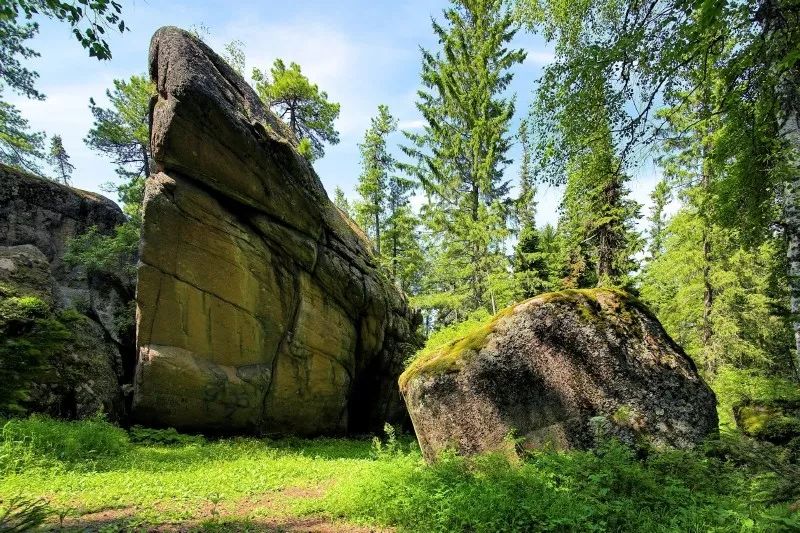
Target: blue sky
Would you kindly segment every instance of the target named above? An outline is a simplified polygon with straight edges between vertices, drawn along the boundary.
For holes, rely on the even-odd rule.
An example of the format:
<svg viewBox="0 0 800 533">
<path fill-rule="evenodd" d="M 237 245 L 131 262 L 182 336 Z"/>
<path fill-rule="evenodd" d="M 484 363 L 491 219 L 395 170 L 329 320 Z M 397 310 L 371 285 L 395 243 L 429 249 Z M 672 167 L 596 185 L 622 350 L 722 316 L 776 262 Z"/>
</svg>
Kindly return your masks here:
<svg viewBox="0 0 800 533">
<path fill-rule="evenodd" d="M 335 1 L 312 0 L 278 1 L 163 1 L 124 1 L 124 19 L 132 31 L 110 36 L 113 60 L 102 62 L 89 58 L 65 26 L 45 21 L 32 46 L 43 55 L 29 63 L 40 75 L 37 87 L 48 96 L 42 103 L 6 94 L 36 129 L 61 136 L 76 168 L 73 177 L 73 186 L 99 192 L 101 184 L 115 179 L 114 167 L 100 155 L 88 149 L 82 141 L 93 122 L 87 105 L 90 97 L 105 103 L 105 91 L 115 79 L 146 72 L 147 49 L 151 35 L 159 26 L 172 25 L 187 28 L 204 24 L 210 31 L 206 41 L 219 52 L 226 42 L 237 39 L 244 43 L 248 72 L 253 67 L 268 68 L 276 57 L 299 63 L 308 77 L 328 93 L 332 100 L 341 103 L 341 115 L 336 124 L 342 142 L 326 149 L 326 156 L 314 165 L 330 195 L 338 185 L 352 198 L 359 171 L 358 145 L 379 104 L 387 104 L 402 128 L 417 128 L 422 123 L 413 103 L 419 83 L 420 47 L 436 48 L 429 19 L 439 17 L 447 2 L 414 0 L 401 2 L 357 0 Z M 543 66 L 552 58 L 552 51 L 540 37 L 519 33 L 514 45 L 528 51 L 528 60 L 517 68 L 511 91 L 517 94 L 517 112 L 514 128 L 527 111 Z M 559 190 L 541 187 L 538 222 L 556 221 Z M 634 198 L 644 204 L 657 178 L 648 166 L 638 172 L 631 185 Z M 506 170 L 509 177 L 517 176 L 517 161 Z M 396 144 L 402 140 L 399 133 L 390 140 Z M 519 146 L 511 153 L 518 161 Z"/>
</svg>

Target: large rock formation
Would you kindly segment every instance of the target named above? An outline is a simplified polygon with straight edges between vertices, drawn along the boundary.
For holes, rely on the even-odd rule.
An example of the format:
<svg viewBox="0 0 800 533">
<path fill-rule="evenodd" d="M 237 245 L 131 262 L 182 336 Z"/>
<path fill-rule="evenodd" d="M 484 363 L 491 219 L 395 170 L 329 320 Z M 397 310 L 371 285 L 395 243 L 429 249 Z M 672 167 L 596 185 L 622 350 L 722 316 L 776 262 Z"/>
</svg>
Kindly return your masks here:
<svg viewBox="0 0 800 533">
<path fill-rule="evenodd" d="M 409 350 L 415 323 L 406 301 L 378 269 L 365 237 L 329 200 L 316 174 L 296 149 L 297 142 L 285 125 L 263 106 L 249 85 L 207 46 L 181 29 L 160 28 L 151 41 L 150 72 L 157 89 L 151 116 L 151 144 L 158 172 L 149 178 L 146 188 L 137 295 L 137 331 L 138 363 L 134 397 L 134 414 L 143 422 L 190 429 L 309 434 L 367 430 L 404 415 L 395 379 Z"/>
<path fill-rule="evenodd" d="M 65 263 L 63 259 L 68 241 L 94 227 L 102 234 L 108 234 L 126 219 L 119 207 L 109 199 L 93 193 L 76 189 L 0 164 L 0 283 L 5 287 L 0 299 L 33 296 L 45 302 L 57 319 L 61 310 L 76 309 L 86 318 L 69 322 L 73 337 L 64 353 L 55 354 L 38 380 L 30 406 L 34 410 L 67 416 L 93 416 L 100 408 L 116 419 L 124 415 L 121 384 L 131 377 L 133 364 L 124 365 L 126 357 L 132 364 L 133 324 L 126 328 L 123 324 L 133 296 L 133 280 L 118 273 L 87 272 L 86 268 Z"/>
<path fill-rule="evenodd" d="M 552 446 L 559 449 L 591 447 L 599 437 L 615 436 L 631 443 L 645 443 L 656 446 L 692 447 L 717 429 L 716 397 L 698 374 L 695 366 L 646 308 L 620 291 L 597 289 L 544 294 L 501 312 L 489 323 L 464 338 L 421 355 L 400 378 L 401 385 L 423 454 L 430 461 L 448 447 L 466 455 L 489 451 L 515 451 L 509 435 L 521 438 L 522 447 Z"/>
</svg>

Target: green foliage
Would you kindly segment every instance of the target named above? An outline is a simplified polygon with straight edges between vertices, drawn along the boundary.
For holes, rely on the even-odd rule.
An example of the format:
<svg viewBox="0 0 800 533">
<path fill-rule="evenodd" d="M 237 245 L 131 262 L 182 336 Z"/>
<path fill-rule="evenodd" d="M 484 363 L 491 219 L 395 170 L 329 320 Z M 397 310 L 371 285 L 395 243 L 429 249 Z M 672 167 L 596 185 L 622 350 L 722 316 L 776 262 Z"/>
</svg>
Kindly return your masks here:
<svg viewBox="0 0 800 533">
<path fill-rule="evenodd" d="M 792 439 L 800 437 L 800 419 L 792 417 L 778 417 L 767 420 L 753 435 L 754 438 L 770 442 L 774 444 L 788 444 Z"/>
<path fill-rule="evenodd" d="M 293 62 L 287 67 L 283 60 L 277 58 L 268 73 L 254 68 L 252 78 L 256 83 L 255 88 L 261 100 L 284 120 L 301 143 L 300 152 L 311 160 L 318 159 L 324 155 L 324 143 L 335 144 L 339 143 L 339 135 L 334 126 L 334 121 L 338 118 L 340 111 L 340 104 L 328 101 L 327 93 L 311 82 L 301 71 L 301 67 Z"/>
<path fill-rule="evenodd" d="M 0 499 L 0 531 L 7 533 L 25 532 L 36 528 L 46 521 L 51 512 L 45 499 L 30 499 L 18 496 L 14 496 L 6 499 Z"/>
<path fill-rule="evenodd" d="M 331 518 L 366 524 L 395 527 L 402 531 L 685 531 L 794 530 L 800 525 L 787 504 L 798 497 L 796 471 L 780 457 L 780 449 L 731 437 L 713 445 L 708 452 L 654 452 L 638 460 L 630 450 L 612 441 L 595 452 L 534 452 L 515 465 L 499 455 L 465 459 L 446 453 L 434 467 L 425 465 L 417 448 L 389 430 L 378 446 L 368 440 L 318 439 L 242 439 L 207 441 L 190 445 L 128 444 L 125 432 L 95 420 L 69 423 L 43 419 L 15 421 L 2 433 L 0 499 L 21 498 L 34 501 L 46 494 L 53 509 L 75 509 L 75 515 L 113 509 L 134 509 L 133 514 L 115 521 L 112 527 L 151 527 L 168 522 L 173 524 L 207 518 L 210 501 L 213 505 L 217 531 L 279 518 L 292 519 L 311 515 L 319 525 Z"/>
<path fill-rule="evenodd" d="M 355 216 L 355 213 L 352 207 L 343 190 L 338 186 L 334 189 L 334 197 L 333 201 L 336 206 L 345 214 L 353 220 Z"/>
<path fill-rule="evenodd" d="M 73 337 L 68 326 L 72 316 L 55 315 L 47 303 L 35 296 L 10 296 L 0 294 L 0 382 L 4 384 L 0 389 L 0 415 L 23 412 L 23 405 L 28 398 L 31 387 L 44 366 L 53 357 L 64 352 Z"/>
<path fill-rule="evenodd" d="M 134 276 L 136 267 L 134 259 L 138 251 L 140 236 L 140 225 L 137 219 L 131 219 L 114 228 L 114 233 L 110 235 L 103 234 L 94 226 L 90 227 L 86 232 L 68 241 L 66 250 L 63 259 L 67 264 L 85 266 L 89 272 L 105 272 L 122 273 L 129 276 Z"/>
<path fill-rule="evenodd" d="M 503 307 L 511 302 L 499 300 L 489 281 L 490 276 L 508 270 L 508 261 L 504 253 L 504 244 L 509 235 L 508 220 L 512 207 L 508 197 L 509 183 L 503 179 L 503 171 L 508 162 L 507 153 L 512 142 L 507 133 L 514 111 L 514 99 L 505 95 L 513 76 L 511 69 L 525 58 L 525 51 L 507 48 L 516 31 L 511 16 L 501 0 L 457 1 L 443 12 L 444 22 L 432 21 L 433 29 L 441 48 L 436 51 L 422 50 L 422 88 L 418 93 L 417 107 L 427 123 L 423 133 L 405 132 L 410 144 L 402 148 L 412 163 L 402 167 L 419 181 L 430 200 L 421 213 L 426 229 L 425 253 L 431 258 L 420 292 L 444 295 L 439 301 L 459 306 L 434 310 L 439 314 L 468 313 L 480 307 Z"/>
<path fill-rule="evenodd" d="M 64 148 L 62 138 L 58 135 L 54 135 L 51 139 L 50 149 L 48 155 L 48 161 L 55 171 L 57 180 L 65 185 L 70 185 L 71 175 L 75 168 L 70 161 L 70 157 Z"/>
<path fill-rule="evenodd" d="M 648 220 L 650 225 L 649 232 L 648 252 L 650 260 L 657 258 L 663 251 L 666 228 L 666 217 L 665 210 L 671 199 L 671 191 L 669 185 L 666 180 L 662 179 L 657 184 L 653 191 L 651 192 L 650 197 L 652 203 L 650 215 Z"/>
<path fill-rule="evenodd" d="M 630 274 L 635 267 L 632 257 L 640 251 L 642 244 L 634 226 L 639 216 L 639 205 L 627 197 L 629 192 L 625 187 L 628 177 L 623 172 L 620 161 L 615 154 L 610 127 L 605 113 L 601 111 L 596 113 L 594 128 L 585 133 L 586 138 L 579 138 L 574 141 L 586 144 L 586 150 L 573 152 L 566 166 L 567 174 L 566 189 L 562 200 L 559 231 L 567 263 L 561 266 L 566 287 L 575 288 L 598 285 L 631 286 Z"/>
<path fill-rule="evenodd" d="M 70 422 L 56 420 L 41 416 L 33 416 L 27 419 L 16 419 L 4 423 L 0 432 L 0 471 L 7 475 L 14 472 L 20 473 L 32 468 L 48 468 L 55 464 L 63 464 L 71 468 L 92 469 L 98 462 L 123 457 L 130 447 L 129 441 L 125 431 L 109 423 L 99 416 L 95 419 Z"/>
<path fill-rule="evenodd" d="M 128 80 L 114 79 L 114 90 L 107 90 L 106 95 L 111 105 L 110 109 L 101 107 L 91 97 L 90 101 L 90 109 L 94 118 L 93 126 L 84 141 L 89 147 L 110 158 L 117 167 L 116 173 L 124 180 L 124 185 L 148 176 L 150 170 L 149 151 L 149 106 L 151 96 L 155 94 L 155 87 L 146 75 L 133 75 Z M 121 198 L 126 205 L 126 198 Z"/>
<path fill-rule="evenodd" d="M 241 76 L 245 77 L 246 59 L 245 53 L 243 49 L 244 45 L 242 41 L 237 39 L 229 42 L 224 45 L 223 57 L 230 66 Z"/>
<path fill-rule="evenodd" d="M 800 525 L 796 517 L 783 506 L 769 507 L 742 500 L 743 495 L 756 488 L 747 477 L 726 462 L 690 452 L 670 452 L 651 455 L 644 461 L 635 460 L 630 450 L 612 442 L 596 452 L 533 453 L 518 467 L 502 456 L 484 456 L 469 460 L 446 454 L 433 466 L 423 466 L 410 457 L 377 463 L 377 472 L 370 476 L 352 476 L 335 486 L 323 506 L 340 517 L 352 517 L 394 525 L 409 531 L 640 531 L 738 530 L 746 524 L 759 530 Z M 774 479 L 764 479 L 760 488 L 773 487 L 779 483 Z"/>
<path fill-rule="evenodd" d="M 667 331 L 689 354 L 705 368 L 727 365 L 742 369 L 751 368 L 774 372 L 787 372 L 792 344 L 791 329 L 781 308 L 786 306 L 784 273 L 778 251 L 780 242 L 770 239 L 751 249 L 743 248 L 736 232 L 717 226 L 709 228 L 707 237 L 713 244 L 707 279 L 714 288 L 714 303 L 709 316 L 711 332 L 710 340 L 704 343 L 703 319 L 705 286 L 703 244 L 703 220 L 694 207 L 685 207 L 669 221 L 665 230 L 663 252 L 649 263 L 641 278 L 640 294 L 657 315 Z"/>
<path fill-rule="evenodd" d="M 772 375 L 768 375 L 756 369 L 738 369 L 724 365 L 710 383 L 717 396 L 718 402 L 718 411 L 721 428 L 731 430 L 736 429 L 736 423 L 734 419 L 734 406 L 753 400 L 764 401 L 779 400 L 800 401 L 800 388 L 794 383 L 787 379 Z"/>
<path fill-rule="evenodd" d="M 28 121 L 22 117 L 18 109 L 10 104 L 0 101 L 0 162 L 4 163 L 16 168 L 36 173 L 40 171 L 38 162 L 43 156 L 44 134 L 39 132 L 31 132 Z"/>
<path fill-rule="evenodd" d="M 377 116 L 372 119 L 371 125 L 365 134 L 364 141 L 360 144 L 362 169 L 357 188 L 360 199 L 355 205 L 355 219 L 372 240 L 379 259 L 391 279 L 403 290 L 415 289 L 423 259 L 417 229 L 418 221 L 409 204 L 409 198 L 415 187 L 414 182 L 396 173 L 399 166 L 388 148 L 387 137 L 396 130 L 397 121 L 390 113 L 387 106 L 379 105 Z"/>
<path fill-rule="evenodd" d="M 45 17 L 68 23 L 74 35 L 91 56 L 100 59 L 111 59 L 111 53 L 104 36 L 106 30 L 114 27 L 123 33 L 127 28 L 121 17 L 121 4 L 111 0 L 64 2 L 57 0 L 0 0 L 0 91 L 0 99 L 6 86 L 16 93 L 41 101 L 46 97 L 35 88 L 37 73 L 24 66 L 22 62 L 41 56 L 38 52 L 28 46 L 26 42 L 35 36 L 39 29 L 38 22 L 29 22 L 38 16 Z M 30 131 L 28 121 L 23 118 L 17 108 L 4 101 L 0 101 L 0 162 L 35 173 L 40 173 L 39 162 L 44 156 L 43 151 L 44 133 Z"/>
<path fill-rule="evenodd" d="M 396 130 L 397 120 L 391 115 L 387 106 L 379 104 L 377 116 L 371 118 L 371 124 L 365 134 L 363 142 L 359 146 L 361 154 L 361 162 L 362 172 L 359 178 L 357 190 L 361 197 L 356 206 L 356 220 L 361 227 L 365 229 L 375 245 L 377 254 L 381 255 L 381 230 L 384 224 L 387 197 L 388 181 L 391 173 L 395 170 L 396 162 L 387 145 L 387 137 Z"/>
<path fill-rule="evenodd" d="M 104 37 L 107 30 L 115 29 L 122 33 L 128 29 L 125 23 L 121 18 L 122 4 L 112 0 L 79 0 L 75 2 L 64 2 L 57 0 L 38 1 L 34 0 L 2 0 L 0 4 L 0 20 L 7 21 L 12 24 L 17 25 L 22 17 L 28 21 L 38 14 L 44 16 L 65 22 L 71 27 L 73 34 L 83 47 L 88 50 L 90 57 L 96 57 L 101 60 L 111 59 L 111 52 L 109 46 Z"/>
<path fill-rule="evenodd" d="M 168 446 L 175 445 L 179 446 L 204 443 L 205 439 L 201 436 L 184 434 L 177 432 L 174 428 L 160 429 L 147 428 L 139 425 L 135 425 L 129 429 L 129 437 L 131 442 L 136 444 L 153 445 L 161 445 Z"/>
</svg>

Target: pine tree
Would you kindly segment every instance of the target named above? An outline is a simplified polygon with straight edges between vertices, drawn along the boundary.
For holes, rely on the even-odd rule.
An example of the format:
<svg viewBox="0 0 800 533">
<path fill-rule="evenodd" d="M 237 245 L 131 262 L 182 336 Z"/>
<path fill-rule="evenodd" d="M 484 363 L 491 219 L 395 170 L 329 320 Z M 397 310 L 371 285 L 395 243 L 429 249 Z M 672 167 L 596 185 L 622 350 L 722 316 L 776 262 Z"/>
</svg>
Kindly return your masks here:
<svg viewBox="0 0 800 533">
<path fill-rule="evenodd" d="M 65 185 L 70 185 L 71 175 L 75 168 L 70 161 L 70 157 L 64 148 L 62 139 L 60 135 L 54 135 L 51 139 L 49 155 L 49 162 L 56 172 L 58 181 Z"/>
<path fill-rule="evenodd" d="M 324 155 L 324 143 L 335 144 L 339 143 L 339 135 L 334 126 L 334 121 L 338 118 L 340 111 L 340 104 L 329 101 L 327 93 L 314 84 L 303 74 L 299 65 L 293 62 L 287 67 L 283 60 L 276 59 L 269 73 L 254 68 L 252 78 L 256 83 L 255 88 L 261 100 L 285 121 L 300 142 L 300 152 L 310 160 L 318 159 Z"/>
<path fill-rule="evenodd" d="M 127 213 L 137 217 L 143 194 L 144 181 L 150 171 L 149 105 L 151 96 L 155 89 L 147 77 L 134 75 L 128 80 L 113 80 L 114 88 L 106 93 L 111 105 L 110 109 L 101 107 L 94 100 L 90 98 L 90 108 L 94 118 L 94 124 L 84 141 L 91 148 L 111 158 L 117 166 L 116 172 L 122 181 L 118 185 L 108 184 L 104 188 L 118 193 Z"/>
<path fill-rule="evenodd" d="M 445 295 L 439 301 L 457 302 L 465 311 L 498 306 L 497 298 L 488 281 L 492 274 L 509 270 L 504 251 L 505 241 L 509 235 L 508 219 L 509 215 L 508 182 L 503 180 L 503 170 L 509 162 L 507 155 L 510 144 L 508 129 L 514 110 L 514 101 L 503 96 L 513 76 L 511 68 L 525 58 L 523 50 L 508 50 L 507 44 L 515 34 L 514 23 L 502 0 L 460 0 L 444 11 L 445 24 L 433 21 L 433 30 L 442 46 L 439 52 L 423 51 L 422 79 L 423 89 L 418 92 L 417 107 L 427 122 L 423 133 L 407 133 L 411 144 L 403 149 L 415 164 L 408 169 L 421 183 L 430 200 L 424 219 L 431 237 L 442 250 L 431 270 L 436 278 L 427 284 L 427 289 Z"/>
<path fill-rule="evenodd" d="M 17 108 L 10 104 L 0 101 L 0 162 L 29 172 L 40 173 L 39 162 L 43 157 L 44 133 L 31 131 L 28 121 L 24 119 Z"/>
</svg>

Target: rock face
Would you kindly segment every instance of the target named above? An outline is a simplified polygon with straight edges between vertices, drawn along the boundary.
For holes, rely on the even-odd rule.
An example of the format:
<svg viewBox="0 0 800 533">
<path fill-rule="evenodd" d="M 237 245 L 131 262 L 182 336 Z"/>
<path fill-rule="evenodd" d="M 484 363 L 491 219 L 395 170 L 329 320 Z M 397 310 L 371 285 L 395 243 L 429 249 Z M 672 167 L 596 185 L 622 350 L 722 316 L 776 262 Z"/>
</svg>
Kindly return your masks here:
<svg viewBox="0 0 800 533">
<path fill-rule="evenodd" d="M 488 451 L 514 452 L 514 444 L 506 437 L 513 433 L 528 448 L 551 446 L 560 449 L 591 447 L 600 435 L 620 437 L 623 441 L 645 443 L 659 447 L 691 447 L 717 430 L 716 397 L 699 376 L 693 363 L 665 332 L 657 319 L 636 301 L 619 291 L 597 289 L 568 291 L 541 295 L 501 312 L 492 321 L 465 338 L 419 356 L 399 380 L 424 456 L 431 462 L 446 447 L 467 455 Z"/>
<path fill-rule="evenodd" d="M 149 178 L 146 188 L 137 293 L 137 335 L 138 361 L 134 398 L 134 414 L 142 422 L 188 429 L 300 434 L 304 435 L 368 430 L 405 415 L 395 382 L 412 342 L 416 319 L 405 300 L 378 269 L 365 237 L 328 199 L 316 174 L 296 149 L 297 141 L 278 118 L 265 109 L 251 88 L 210 48 L 184 31 L 169 27 L 158 30 L 150 43 L 150 74 L 158 88 L 151 115 L 151 145 L 158 172 Z"/>
<path fill-rule="evenodd" d="M 133 281 L 114 274 L 88 273 L 85 268 L 68 265 L 63 260 L 68 241 L 95 226 L 100 233 L 109 233 L 126 219 L 117 205 L 105 197 L 59 184 L 0 164 L 0 282 L 17 297 L 34 296 L 46 302 L 55 314 L 68 309 L 76 309 L 85 317 L 72 323 L 71 329 L 75 339 L 70 345 L 71 352 L 52 363 L 53 367 L 43 372 L 34 395 L 32 409 L 70 417 L 93 416 L 101 408 L 113 418 L 120 418 L 125 414 L 120 386 L 126 380 L 124 358 L 132 359 L 132 334 L 121 333 L 120 316 L 125 313 L 133 295 Z"/>
</svg>

